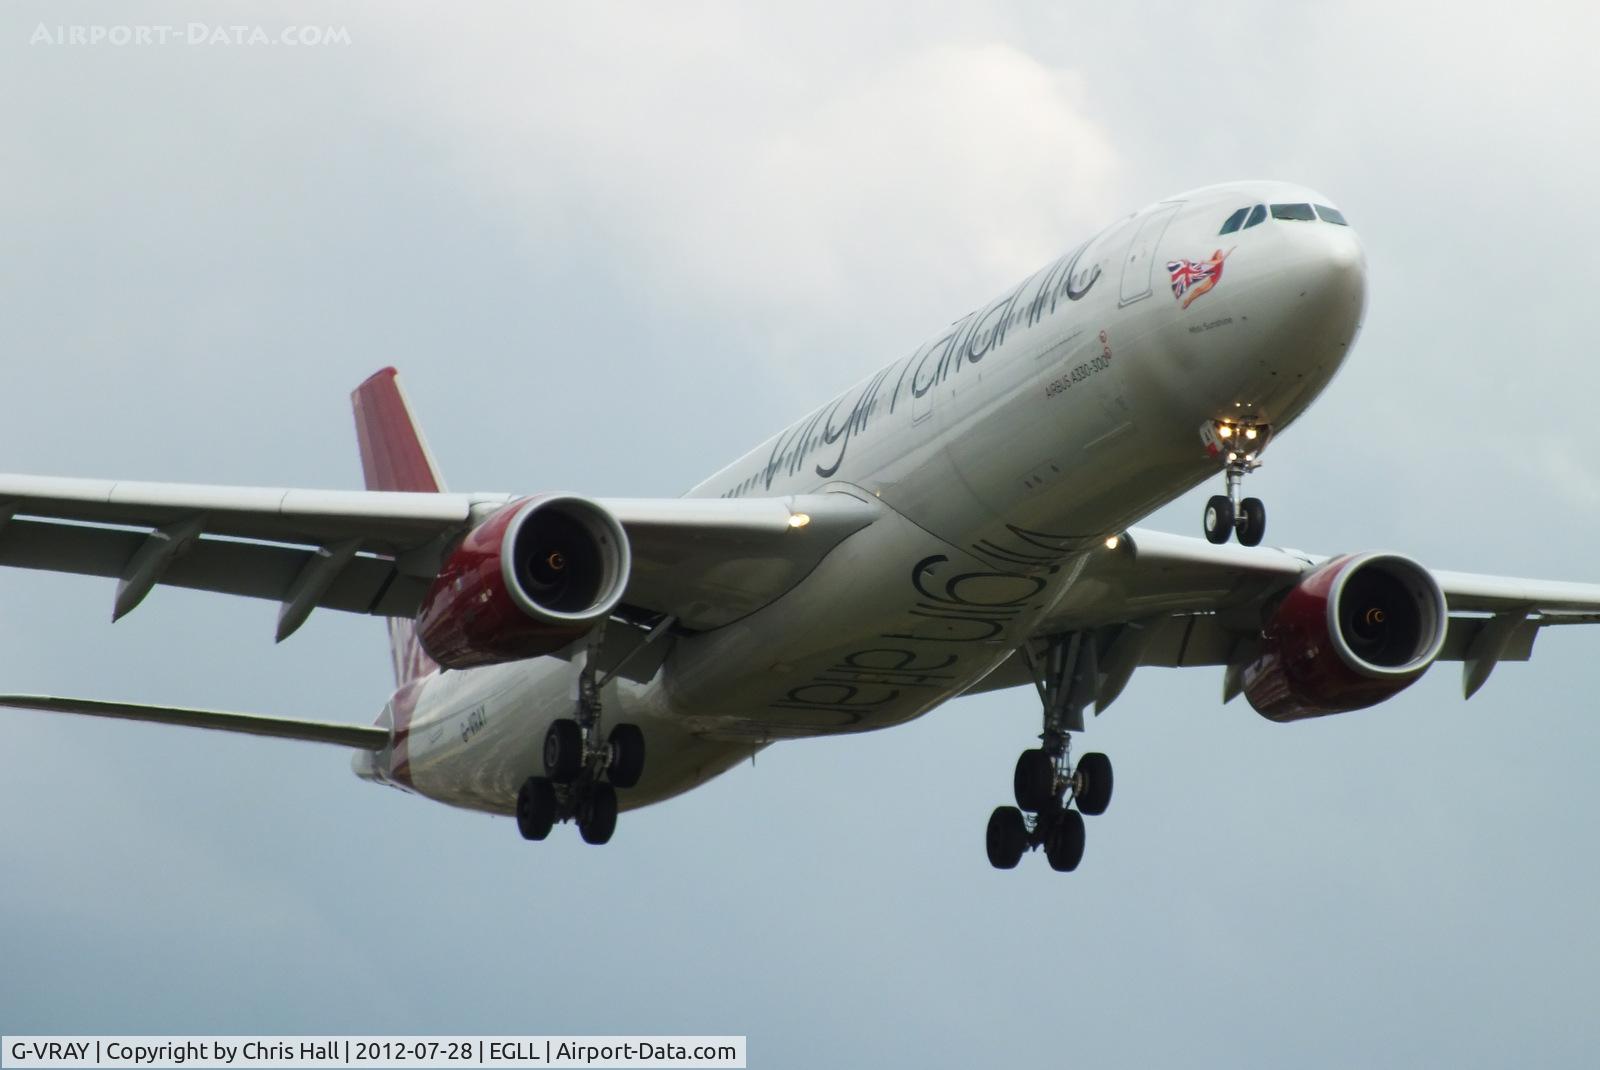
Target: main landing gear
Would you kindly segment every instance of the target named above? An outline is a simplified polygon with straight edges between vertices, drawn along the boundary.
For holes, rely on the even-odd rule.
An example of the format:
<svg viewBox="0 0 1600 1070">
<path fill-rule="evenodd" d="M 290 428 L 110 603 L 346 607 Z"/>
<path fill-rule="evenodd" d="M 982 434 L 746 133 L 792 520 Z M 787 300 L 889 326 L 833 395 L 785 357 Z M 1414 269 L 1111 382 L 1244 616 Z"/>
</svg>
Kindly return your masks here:
<svg viewBox="0 0 1600 1070">
<path fill-rule="evenodd" d="M 519 789 L 516 812 L 519 831 L 526 840 L 545 840 L 557 821 L 574 820 L 584 841 L 596 845 L 609 842 L 615 829 L 618 812 L 617 788 L 634 788 L 643 774 L 646 742 L 639 726 L 629 723 L 617 723 L 602 740 L 600 724 L 601 707 L 596 672 L 587 662 L 579 675 L 576 717 L 554 720 L 546 733 L 543 749 L 544 776 L 529 777 Z"/>
<path fill-rule="evenodd" d="M 1262 464 L 1258 457 L 1270 436 L 1270 428 L 1263 424 L 1223 420 L 1207 422 L 1201 429 L 1202 440 L 1209 452 L 1224 459 L 1227 494 L 1212 496 L 1206 504 L 1203 515 L 1203 526 L 1206 537 L 1212 544 L 1223 544 L 1234 534 L 1243 546 L 1256 546 L 1262 541 L 1266 525 L 1266 510 L 1260 499 L 1252 497 L 1240 499 L 1239 495 L 1243 478 Z"/>
<path fill-rule="evenodd" d="M 1086 846 L 1083 816 L 1104 814 L 1111 800 L 1113 780 L 1111 762 L 1104 753 L 1087 753 L 1071 763 L 1071 732 L 1084 729 L 1083 712 L 1093 700 L 1098 677 L 1093 637 L 1082 632 L 1048 639 L 1042 661 L 1026 646 L 1021 651 L 1033 672 L 1043 705 L 1042 747 L 1022 752 L 1015 767 L 1013 784 L 1016 806 L 999 806 L 991 813 L 985 837 L 988 859 L 996 869 L 1014 869 L 1026 851 L 1042 847 L 1050 867 L 1061 873 L 1077 869 Z"/>
</svg>

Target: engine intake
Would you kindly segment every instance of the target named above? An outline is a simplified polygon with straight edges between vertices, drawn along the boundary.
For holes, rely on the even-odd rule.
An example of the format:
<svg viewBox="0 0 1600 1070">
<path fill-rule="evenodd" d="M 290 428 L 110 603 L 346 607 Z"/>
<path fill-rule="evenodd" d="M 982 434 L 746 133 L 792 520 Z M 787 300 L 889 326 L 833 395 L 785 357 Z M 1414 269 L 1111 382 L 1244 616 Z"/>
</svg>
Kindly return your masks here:
<svg viewBox="0 0 1600 1070">
<path fill-rule="evenodd" d="M 1416 561 L 1393 553 L 1366 553 L 1333 559 L 1307 574 L 1278 604 L 1262 634 L 1262 653 L 1241 672 L 1242 689 L 1251 705 L 1267 719 L 1284 722 L 1365 708 L 1388 699 L 1419 679 L 1441 652 L 1449 623 L 1446 599 L 1432 575 Z"/>
<path fill-rule="evenodd" d="M 423 601 L 417 617 L 417 635 L 425 650 L 441 667 L 462 668 L 530 658 L 558 651 L 603 622 L 620 600 L 628 582 L 631 560 L 627 535 L 616 518 L 596 502 L 571 495 L 548 495 L 511 502 L 468 533 L 446 560 Z"/>
</svg>

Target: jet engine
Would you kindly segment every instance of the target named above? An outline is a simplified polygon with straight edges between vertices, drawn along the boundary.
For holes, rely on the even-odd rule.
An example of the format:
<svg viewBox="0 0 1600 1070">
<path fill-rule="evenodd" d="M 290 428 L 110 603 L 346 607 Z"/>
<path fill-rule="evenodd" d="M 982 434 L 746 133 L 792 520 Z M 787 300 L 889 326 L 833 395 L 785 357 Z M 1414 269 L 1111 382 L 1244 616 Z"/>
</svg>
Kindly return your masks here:
<svg viewBox="0 0 1600 1070">
<path fill-rule="evenodd" d="M 1386 553 L 1367 553 L 1336 558 L 1310 572 L 1280 600 L 1263 631 L 1261 654 L 1241 671 L 1242 690 L 1253 708 L 1272 721 L 1285 722 L 1370 707 L 1395 695 L 1420 678 L 1441 652 L 1448 625 L 1446 598 L 1429 571 L 1407 557 Z"/>
<path fill-rule="evenodd" d="M 443 667 L 457 669 L 530 658 L 559 651 L 604 621 L 621 598 L 631 573 L 628 537 L 617 519 L 595 501 L 568 495 L 546 495 L 519 500 L 504 507 L 468 533 L 446 559 L 424 599 L 416 619 L 418 639 L 430 657 Z"/>
</svg>

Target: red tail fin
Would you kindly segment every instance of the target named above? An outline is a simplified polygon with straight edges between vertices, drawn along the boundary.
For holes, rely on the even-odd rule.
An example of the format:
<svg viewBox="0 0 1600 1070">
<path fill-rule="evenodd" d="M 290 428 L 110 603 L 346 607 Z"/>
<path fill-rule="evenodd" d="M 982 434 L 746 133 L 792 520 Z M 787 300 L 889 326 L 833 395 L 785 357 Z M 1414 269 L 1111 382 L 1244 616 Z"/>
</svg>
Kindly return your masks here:
<svg viewBox="0 0 1600 1070">
<path fill-rule="evenodd" d="M 388 366 L 369 377 L 351 395 L 366 486 L 369 490 L 394 491 L 443 492 L 444 486 L 432 457 L 412 414 L 394 368 Z"/>
<path fill-rule="evenodd" d="M 367 490 L 441 493 L 445 487 L 408 404 L 394 368 L 385 367 L 364 381 L 351 395 L 361 459 Z M 396 683 L 401 686 L 438 668 L 418 644 L 411 620 L 390 619 L 389 629 Z"/>
</svg>

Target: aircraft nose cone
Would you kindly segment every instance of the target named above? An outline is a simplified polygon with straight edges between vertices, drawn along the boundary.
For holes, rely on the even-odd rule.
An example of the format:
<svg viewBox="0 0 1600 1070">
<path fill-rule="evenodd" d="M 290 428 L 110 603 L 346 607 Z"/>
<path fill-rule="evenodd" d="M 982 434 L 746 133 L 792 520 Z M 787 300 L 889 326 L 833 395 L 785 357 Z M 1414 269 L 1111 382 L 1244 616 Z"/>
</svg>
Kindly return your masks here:
<svg viewBox="0 0 1600 1070">
<path fill-rule="evenodd" d="M 1354 235 L 1346 232 L 1321 235 L 1327 240 L 1321 259 L 1323 275 L 1322 286 L 1335 303 L 1363 305 L 1366 291 L 1366 260 L 1363 249 Z"/>
<path fill-rule="evenodd" d="M 1366 257 L 1359 241 L 1349 228 L 1319 222 L 1296 234 L 1295 268 L 1286 273 L 1292 291 L 1284 294 L 1285 307 L 1293 310 L 1292 318 L 1298 328 L 1322 340 L 1335 342 L 1347 346 L 1354 338 L 1363 316 L 1366 296 Z"/>
<path fill-rule="evenodd" d="M 1359 240 L 1350 228 L 1320 220 L 1276 220 L 1268 242 L 1259 242 L 1248 261 L 1239 252 L 1243 294 L 1235 307 L 1246 311 L 1242 319 L 1248 324 L 1247 343 L 1229 350 L 1237 378 L 1224 383 L 1231 397 L 1213 399 L 1236 409 L 1241 402 L 1277 427 L 1286 426 L 1306 408 L 1342 365 L 1359 333 L 1366 302 L 1366 259 Z"/>
</svg>

